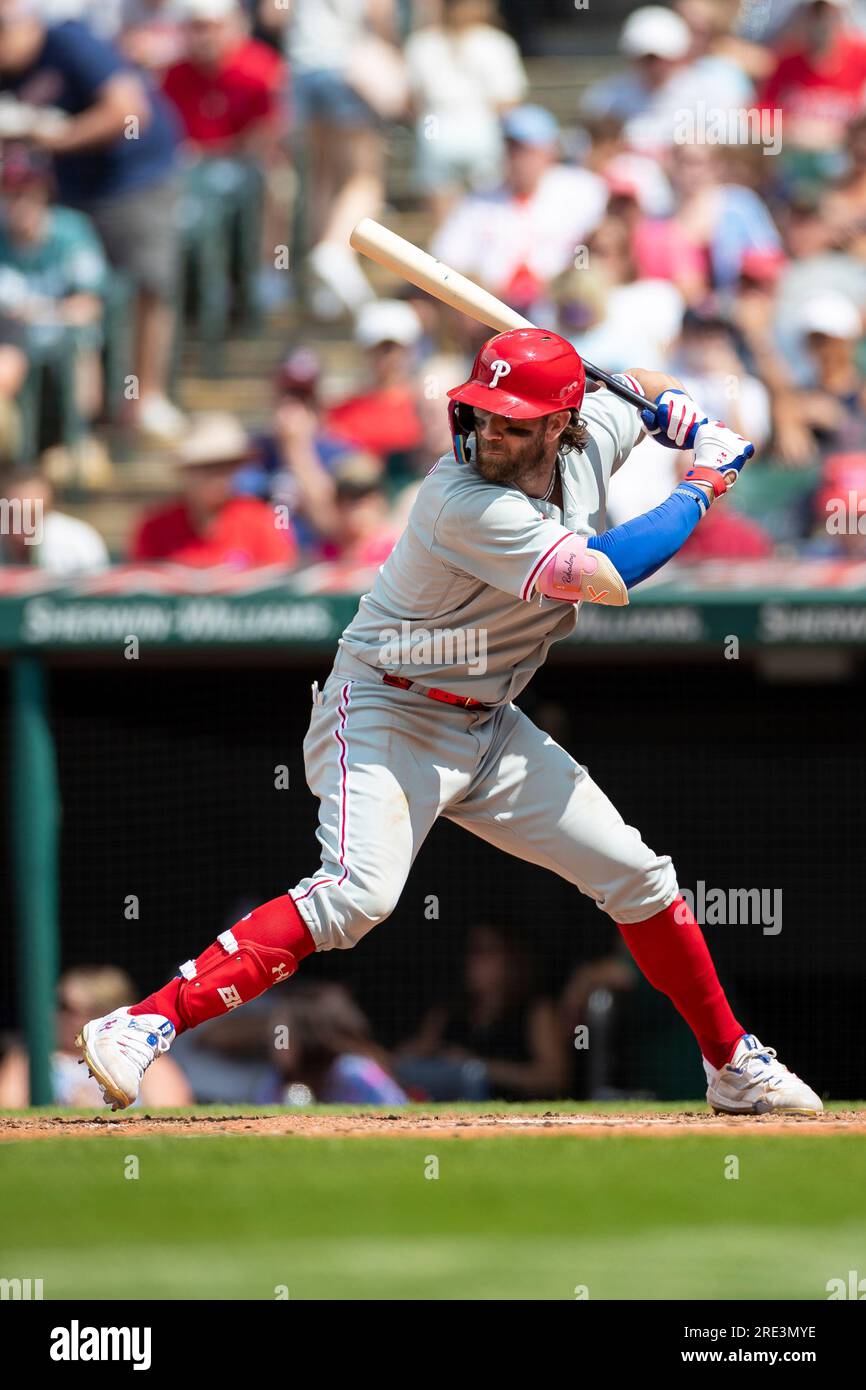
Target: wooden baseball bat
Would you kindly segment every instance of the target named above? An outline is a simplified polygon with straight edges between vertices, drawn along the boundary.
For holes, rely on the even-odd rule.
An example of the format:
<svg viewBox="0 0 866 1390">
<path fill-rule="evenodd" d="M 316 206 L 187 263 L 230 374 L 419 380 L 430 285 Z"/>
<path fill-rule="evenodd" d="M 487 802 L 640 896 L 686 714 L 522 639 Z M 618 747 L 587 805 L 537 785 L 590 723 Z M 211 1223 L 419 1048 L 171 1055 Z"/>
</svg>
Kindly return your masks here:
<svg viewBox="0 0 866 1390">
<path fill-rule="evenodd" d="M 355 250 L 384 266 L 441 301 L 500 332 L 512 329 L 538 327 L 503 302 L 471 280 L 373 219 L 364 218 L 356 226 L 350 236 L 350 243 Z M 584 366 L 587 377 L 605 386 L 619 397 L 641 410 L 654 407 L 652 402 L 584 359 Z"/>
</svg>

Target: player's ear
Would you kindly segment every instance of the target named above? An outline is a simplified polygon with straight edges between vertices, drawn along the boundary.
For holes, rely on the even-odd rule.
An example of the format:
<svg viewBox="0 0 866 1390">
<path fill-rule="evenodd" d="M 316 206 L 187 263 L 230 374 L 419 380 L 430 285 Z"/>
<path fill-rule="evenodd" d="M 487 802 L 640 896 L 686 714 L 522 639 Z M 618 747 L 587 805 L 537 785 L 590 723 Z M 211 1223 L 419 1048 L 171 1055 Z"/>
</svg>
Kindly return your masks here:
<svg viewBox="0 0 866 1390">
<path fill-rule="evenodd" d="M 558 439 L 569 424 L 571 417 L 571 410 L 562 410 L 549 415 L 546 420 L 546 438 L 548 442 Z"/>
</svg>

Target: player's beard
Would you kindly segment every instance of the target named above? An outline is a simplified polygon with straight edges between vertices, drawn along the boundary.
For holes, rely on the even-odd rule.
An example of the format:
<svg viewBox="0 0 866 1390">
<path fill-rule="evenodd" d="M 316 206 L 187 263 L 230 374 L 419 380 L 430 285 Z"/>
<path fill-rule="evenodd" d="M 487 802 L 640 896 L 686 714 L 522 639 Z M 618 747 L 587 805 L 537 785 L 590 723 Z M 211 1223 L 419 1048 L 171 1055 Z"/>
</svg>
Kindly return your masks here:
<svg viewBox="0 0 866 1390">
<path fill-rule="evenodd" d="M 540 466 L 538 437 L 532 436 L 518 445 L 504 445 L 497 449 L 485 443 L 475 435 L 476 452 L 475 467 L 485 480 L 500 486 L 521 485 L 524 480 L 537 472 Z"/>
</svg>

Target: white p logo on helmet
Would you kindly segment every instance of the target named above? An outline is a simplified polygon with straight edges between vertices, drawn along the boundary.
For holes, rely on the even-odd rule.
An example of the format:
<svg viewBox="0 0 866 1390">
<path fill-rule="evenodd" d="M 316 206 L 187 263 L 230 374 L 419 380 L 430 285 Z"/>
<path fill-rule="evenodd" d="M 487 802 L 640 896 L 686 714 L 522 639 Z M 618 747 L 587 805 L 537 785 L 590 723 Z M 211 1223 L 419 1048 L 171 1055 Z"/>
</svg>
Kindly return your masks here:
<svg viewBox="0 0 866 1390">
<path fill-rule="evenodd" d="M 491 389 L 497 387 L 500 378 L 509 375 L 512 369 L 508 362 L 501 359 L 496 359 L 491 363 L 492 379 L 488 384 Z"/>
</svg>

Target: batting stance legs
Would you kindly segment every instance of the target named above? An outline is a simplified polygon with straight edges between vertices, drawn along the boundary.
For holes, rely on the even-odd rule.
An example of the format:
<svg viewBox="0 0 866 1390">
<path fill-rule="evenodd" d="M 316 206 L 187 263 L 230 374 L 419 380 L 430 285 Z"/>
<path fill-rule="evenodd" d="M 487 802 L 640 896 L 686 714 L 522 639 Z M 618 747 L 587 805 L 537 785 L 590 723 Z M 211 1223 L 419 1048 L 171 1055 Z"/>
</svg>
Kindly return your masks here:
<svg viewBox="0 0 866 1390">
<path fill-rule="evenodd" d="M 86 1060 L 117 1109 L 134 1101 L 143 1069 L 178 1033 L 245 1003 L 294 973 L 302 959 L 313 951 L 352 947 L 395 908 L 415 857 L 440 814 L 517 857 L 553 870 L 594 900 L 617 923 L 639 966 L 654 986 L 667 994 L 696 1034 L 704 1059 L 714 1069 L 724 1068 L 744 1031 L 728 1007 L 700 929 L 679 894 L 671 860 L 650 850 L 581 766 L 513 705 L 478 710 L 435 704 L 416 691 L 386 688 L 354 659 L 342 655 L 322 692 L 316 692 L 304 751 L 308 783 L 320 802 L 321 869 L 285 894 L 253 911 L 198 956 L 184 964 L 178 977 L 137 1005 L 86 1025 L 81 1038 Z"/>
</svg>

